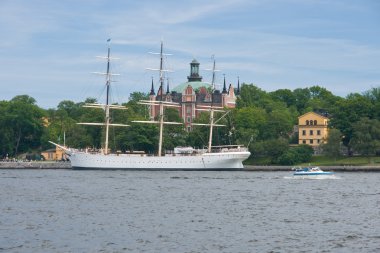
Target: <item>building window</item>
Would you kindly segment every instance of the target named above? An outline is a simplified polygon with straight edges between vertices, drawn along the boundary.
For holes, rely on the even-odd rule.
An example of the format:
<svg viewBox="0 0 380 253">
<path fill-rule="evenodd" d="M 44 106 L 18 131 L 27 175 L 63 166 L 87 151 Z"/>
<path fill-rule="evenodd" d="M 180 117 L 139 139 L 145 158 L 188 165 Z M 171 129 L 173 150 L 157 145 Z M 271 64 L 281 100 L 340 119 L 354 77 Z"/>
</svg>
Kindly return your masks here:
<svg viewBox="0 0 380 253">
<path fill-rule="evenodd" d="M 314 120 L 314 125 L 317 125 L 317 120 Z"/>
<path fill-rule="evenodd" d="M 309 125 L 309 120 L 306 120 L 306 125 Z"/>
<path fill-rule="evenodd" d="M 306 140 L 303 140 L 302 143 L 305 144 L 306 144 Z"/>
<path fill-rule="evenodd" d="M 317 135 L 321 135 L 321 131 L 319 130 L 317 130 Z"/>
<path fill-rule="evenodd" d="M 313 120 L 310 120 L 310 125 L 313 125 Z"/>
<path fill-rule="evenodd" d="M 305 136 L 306 134 L 306 130 L 302 130 L 302 135 Z"/>
<path fill-rule="evenodd" d="M 319 144 L 321 140 L 319 138 L 317 141 L 318 145 Z"/>
<path fill-rule="evenodd" d="M 310 144 L 313 144 L 313 139 L 310 139 Z"/>
<path fill-rule="evenodd" d="M 313 135 L 313 130 L 310 130 L 310 135 Z"/>
<path fill-rule="evenodd" d="M 187 117 L 187 122 L 190 123 L 191 122 L 191 118 L 189 117 Z"/>
<path fill-rule="evenodd" d="M 189 126 L 187 126 L 187 131 L 190 132 L 191 131 L 191 127 Z"/>
</svg>

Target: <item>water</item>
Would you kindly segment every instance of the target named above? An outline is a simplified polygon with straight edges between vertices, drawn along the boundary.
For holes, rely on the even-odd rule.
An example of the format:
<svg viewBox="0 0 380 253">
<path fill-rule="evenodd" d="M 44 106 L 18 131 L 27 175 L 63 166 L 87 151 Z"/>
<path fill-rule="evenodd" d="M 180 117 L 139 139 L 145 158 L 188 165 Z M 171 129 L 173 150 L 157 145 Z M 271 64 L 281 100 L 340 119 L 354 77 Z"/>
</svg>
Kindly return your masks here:
<svg viewBox="0 0 380 253">
<path fill-rule="evenodd" d="M 340 180 L 294 180 L 287 178 L 290 172 L 215 172 L 80 171 L 60 170 L 0 170 L 0 252 L 274 252 L 380 252 L 380 173 L 339 173 Z"/>
</svg>

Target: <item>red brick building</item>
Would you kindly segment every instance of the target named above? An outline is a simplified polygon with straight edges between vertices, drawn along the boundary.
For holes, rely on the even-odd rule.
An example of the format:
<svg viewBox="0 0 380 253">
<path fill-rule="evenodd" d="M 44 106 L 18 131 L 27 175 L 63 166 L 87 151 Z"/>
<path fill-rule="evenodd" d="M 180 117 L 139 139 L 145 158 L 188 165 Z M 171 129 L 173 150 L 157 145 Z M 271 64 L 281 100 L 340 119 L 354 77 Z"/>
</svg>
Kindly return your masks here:
<svg viewBox="0 0 380 253">
<path fill-rule="evenodd" d="M 156 95 L 154 90 L 153 81 L 150 93 L 150 101 L 158 101 L 162 100 L 165 101 L 176 102 L 180 104 L 179 112 L 180 116 L 184 121 L 186 130 L 191 132 L 193 120 L 200 114 L 196 109 L 200 106 L 210 106 L 211 104 L 214 106 L 230 108 L 235 108 L 236 98 L 240 91 L 240 86 L 239 81 L 236 89 L 235 90 L 231 83 L 227 89 L 225 78 L 224 79 L 223 91 L 217 90 L 212 91 L 212 87 L 210 83 L 202 82 L 202 76 L 199 75 L 199 63 L 194 59 L 190 64 L 190 75 L 187 77 L 188 81 L 177 86 L 170 92 L 168 83 L 166 91 L 163 93 L 160 87 Z M 159 113 L 158 106 L 152 106 L 150 110 L 150 117 L 153 118 Z"/>
</svg>

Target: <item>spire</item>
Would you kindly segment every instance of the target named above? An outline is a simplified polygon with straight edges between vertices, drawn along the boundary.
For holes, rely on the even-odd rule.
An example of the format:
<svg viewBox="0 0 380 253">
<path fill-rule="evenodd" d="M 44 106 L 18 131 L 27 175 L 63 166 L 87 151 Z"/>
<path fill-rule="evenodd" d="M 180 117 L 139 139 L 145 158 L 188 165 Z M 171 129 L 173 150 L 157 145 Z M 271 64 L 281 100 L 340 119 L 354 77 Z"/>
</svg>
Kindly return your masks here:
<svg viewBox="0 0 380 253">
<path fill-rule="evenodd" d="M 169 94 L 170 93 L 169 88 L 169 77 L 167 80 L 167 89 L 166 94 Z"/>
<path fill-rule="evenodd" d="M 162 93 L 163 95 L 162 90 L 162 85 L 160 85 L 160 87 L 158 89 L 157 96 L 162 97 Z"/>
<path fill-rule="evenodd" d="M 224 75 L 224 84 L 222 94 L 226 94 L 227 93 L 226 84 L 225 77 L 225 73 Z"/>
<path fill-rule="evenodd" d="M 238 81 L 237 88 L 237 92 L 236 92 L 239 96 L 240 92 L 240 84 L 239 75 L 238 77 Z"/>
<path fill-rule="evenodd" d="M 152 79 L 151 88 L 150 95 L 155 95 L 154 89 L 153 78 L 152 76 Z"/>
</svg>

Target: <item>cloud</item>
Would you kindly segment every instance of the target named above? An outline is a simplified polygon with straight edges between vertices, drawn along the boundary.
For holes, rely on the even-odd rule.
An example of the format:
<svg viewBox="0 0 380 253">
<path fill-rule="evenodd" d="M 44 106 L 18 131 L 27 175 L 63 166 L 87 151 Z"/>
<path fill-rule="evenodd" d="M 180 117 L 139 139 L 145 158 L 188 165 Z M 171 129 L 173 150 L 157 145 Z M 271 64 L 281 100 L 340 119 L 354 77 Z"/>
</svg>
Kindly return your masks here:
<svg viewBox="0 0 380 253">
<path fill-rule="evenodd" d="M 380 51 L 378 40 L 374 33 L 376 26 L 364 17 L 374 15 L 370 2 L 340 1 L 288 0 L 252 1 L 238 0 L 205 1 L 197 0 L 183 3 L 179 1 L 109 1 L 103 0 L 73 1 L 14 0 L 0 2 L 0 32 L 5 35 L 0 45 L 2 71 L 0 75 L 1 83 L 13 84 L 7 90 L 7 96 L 16 95 L 23 91 L 35 96 L 41 105 L 51 106 L 51 97 L 79 100 L 83 100 L 89 90 L 95 97 L 102 88 L 102 80 L 89 74 L 93 71 L 104 71 L 105 65 L 93 57 L 106 52 L 106 39 L 112 37 L 112 54 L 122 58 L 113 65 L 116 71 L 122 74 L 114 85 L 128 98 L 129 92 L 150 90 L 150 76 L 157 77 L 157 73 L 146 71 L 145 67 L 158 67 L 158 58 L 146 53 L 150 51 L 158 51 L 160 40 L 164 40 L 165 51 L 174 54 L 166 60 L 167 67 L 176 71 L 170 74 L 171 87 L 185 81 L 189 71 L 189 63 L 194 56 L 201 64 L 202 73 L 205 81 L 211 80 L 211 73 L 203 70 L 212 66 L 211 55 L 215 55 L 218 67 L 223 71 L 218 73 L 218 83 L 222 80 L 222 72 L 230 82 L 235 82 L 238 75 L 245 81 L 264 85 L 263 89 L 275 89 L 279 87 L 297 87 L 317 83 L 324 84 L 334 92 L 355 90 L 368 88 L 379 79 Z"/>
</svg>

